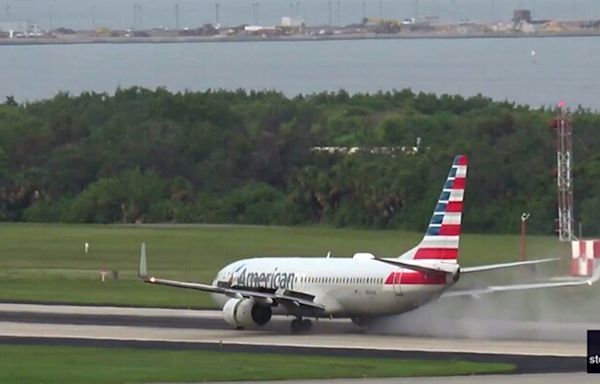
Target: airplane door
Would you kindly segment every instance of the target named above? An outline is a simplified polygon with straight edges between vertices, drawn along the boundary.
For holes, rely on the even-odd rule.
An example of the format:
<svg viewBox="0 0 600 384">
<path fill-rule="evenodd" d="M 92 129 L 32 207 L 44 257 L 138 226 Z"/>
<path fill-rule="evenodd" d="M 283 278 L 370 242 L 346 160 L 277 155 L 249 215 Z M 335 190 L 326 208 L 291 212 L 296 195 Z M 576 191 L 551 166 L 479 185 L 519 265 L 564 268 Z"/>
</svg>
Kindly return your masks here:
<svg viewBox="0 0 600 384">
<path fill-rule="evenodd" d="M 393 283 L 394 291 L 396 296 L 402 296 L 402 288 L 401 284 L 402 270 L 400 269 L 394 273 L 394 285 Z"/>
</svg>

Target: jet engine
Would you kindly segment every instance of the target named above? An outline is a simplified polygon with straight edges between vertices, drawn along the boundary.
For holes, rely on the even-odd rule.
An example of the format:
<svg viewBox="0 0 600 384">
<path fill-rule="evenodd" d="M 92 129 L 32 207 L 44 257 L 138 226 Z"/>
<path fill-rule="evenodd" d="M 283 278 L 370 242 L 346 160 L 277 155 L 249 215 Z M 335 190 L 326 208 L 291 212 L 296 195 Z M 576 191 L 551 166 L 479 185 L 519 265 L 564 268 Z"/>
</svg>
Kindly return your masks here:
<svg viewBox="0 0 600 384">
<path fill-rule="evenodd" d="M 272 313 L 271 307 L 267 304 L 260 303 L 253 299 L 230 299 L 225 304 L 223 308 L 224 320 L 236 329 L 250 329 L 259 327 L 265 325 L 271 319 Z"/>
</svg>

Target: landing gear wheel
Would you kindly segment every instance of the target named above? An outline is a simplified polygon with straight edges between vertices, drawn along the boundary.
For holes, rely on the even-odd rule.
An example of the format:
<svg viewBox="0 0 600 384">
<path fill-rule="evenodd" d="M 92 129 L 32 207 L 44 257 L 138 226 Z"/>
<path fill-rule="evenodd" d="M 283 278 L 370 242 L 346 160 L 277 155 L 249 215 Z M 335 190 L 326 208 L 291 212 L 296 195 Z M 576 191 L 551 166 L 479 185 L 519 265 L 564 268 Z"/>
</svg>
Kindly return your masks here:
<svg viewBox="0 0 600 384">
<path fill-rule="evenodd" d="M 302 320 L 302 324 L 305 332 L 309 332 L 312 328 L 313 325 L 311 320 L 307 319 L 303 319 L 305 320 Z"/>
<path fill-rule="evenodd" d="M 291 333 L 294 334 L 306 333 L 309 332 L 312 328 L 312 323 L 310 320 L 306 319 L 294 319 L 291 323 Z"/>
<path fill-rule="evenodd" d="M 302 320 L 298 319 L 294 319 L 291 323 L 291 332 L 292 334 L 296 334 L 301 332 L 302 324 Z"/>
</svg>

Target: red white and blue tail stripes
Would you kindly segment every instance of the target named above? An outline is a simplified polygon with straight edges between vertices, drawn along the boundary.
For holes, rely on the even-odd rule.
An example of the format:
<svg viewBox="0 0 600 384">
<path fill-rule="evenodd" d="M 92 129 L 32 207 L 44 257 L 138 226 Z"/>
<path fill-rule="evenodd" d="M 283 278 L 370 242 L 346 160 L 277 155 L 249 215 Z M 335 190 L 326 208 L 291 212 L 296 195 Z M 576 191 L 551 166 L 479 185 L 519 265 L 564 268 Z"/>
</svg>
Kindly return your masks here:
<svg viewBox="0 0 600 384">
<path fill-rule="evenodd" d="M 422 241 L 414 250 L 413 259 L 424 259 L 456 261 L 458 257 L 459 239 L 461 231 L 461 221 L 462 217 L 464 193 L 466 181 L 468 161 L 466 155 L 458 155 L 455 158 L 437 203 L 426 233 Z"/>
</svg>

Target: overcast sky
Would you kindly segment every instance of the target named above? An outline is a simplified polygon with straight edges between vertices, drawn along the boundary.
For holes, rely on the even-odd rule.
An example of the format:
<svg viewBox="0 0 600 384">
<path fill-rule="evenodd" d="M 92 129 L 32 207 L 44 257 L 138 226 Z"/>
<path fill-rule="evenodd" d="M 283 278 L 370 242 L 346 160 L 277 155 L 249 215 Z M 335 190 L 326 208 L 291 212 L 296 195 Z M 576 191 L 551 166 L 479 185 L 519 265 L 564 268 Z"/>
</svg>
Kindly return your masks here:
<svg viewBox="0 0 600 384">
<path fill-rule="evenodd" d="M 192 27 L 216 21 L 216 3 L 219 2 L 219 16 L 222 25 L 252 24 L 256 22 L 263 25 L 274 25 L 279 23 L 282 16 L 300 16 L 310 25 L 327 24 L 330 18 L 333 24 L 346 24 L 358 22 L 364 15 L 396 19 L 414 17 L 417 12 L 421 16 L 439 16 L 442 22 L 469 19 L 476 21 L 507 21 L 511 19 L 513 10 L 519 8 L 532 9 L 534 17 L 566 20 L 573 19 L 600 19 L 600 1 L 596 0 L 417 0 L 341 0 L 116 0 L 0 0 L 0 19 L 29 20 L 44 28 L 67 27 L 81 29 L 104 26 L 111 28 L 127 28 L 140 23 L 144 28 L 165 27 L 175 27 L 177 7 L 180 27 Z M 134 11 L 135 4 L 139 4 L 141 11 Z"/>
</svg>

